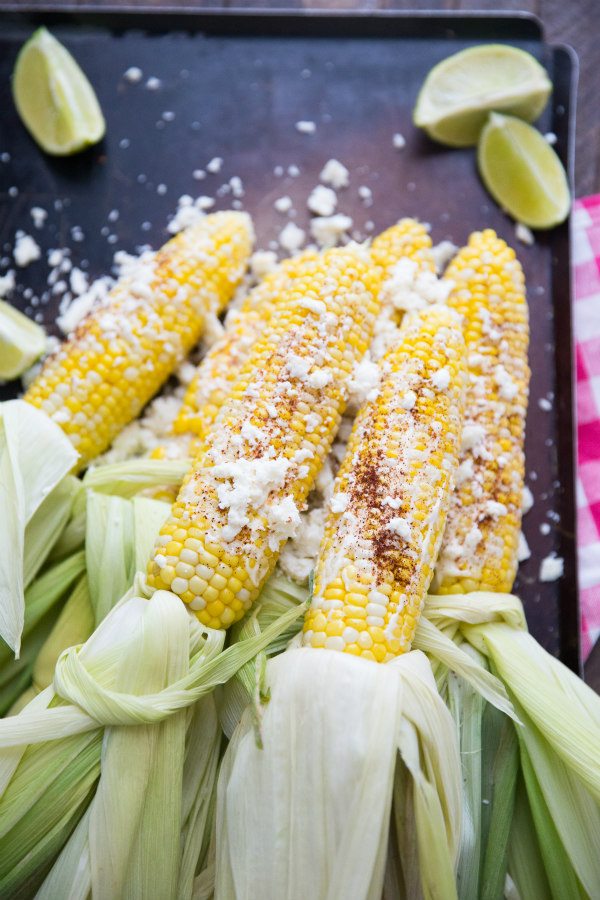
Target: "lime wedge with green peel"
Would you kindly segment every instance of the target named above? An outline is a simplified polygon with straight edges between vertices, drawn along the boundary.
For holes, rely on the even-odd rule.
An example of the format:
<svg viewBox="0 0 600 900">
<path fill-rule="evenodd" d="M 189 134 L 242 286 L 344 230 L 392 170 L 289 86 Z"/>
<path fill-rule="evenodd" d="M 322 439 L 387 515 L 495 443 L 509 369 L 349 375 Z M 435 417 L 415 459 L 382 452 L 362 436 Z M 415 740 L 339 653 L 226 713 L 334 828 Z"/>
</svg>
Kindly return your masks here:
<svg viewBox="0 0 600 900">
<path fill-rule="evenodd" d="M 550 228 L 565 220 L 569 212 L 571 201 L 566 173 L 557 155 L 538 130 L 519 119 L 492 113 L 481 135 L 478 147 L 478 165 L 483 182 L 498 204 L 518 221 L 533 228 L 542 229 Z"/>
<path fill-rule="evenodd" d="M 15 104 L 23 122 L 37 143 L 47 152 L 54 155 L 70 155 L 98 142 L 105 134 L 105 121 L 94 91 L 84 73 L 66 48 L 44 28 L 39 28 L 22 48 L 17 59 L 13 75 L 13 93 Z"/>
<path fill-rule="evenodd" d="M 477 46 L 455 54 L 442 61 L 430 71 L 419 94 L 413 115 L 414 123 L 425 130 L 432 138 L 444 144 L 458 147 L 475 145 L 491 111 L 505 112 L 531 122 L 538 118 L 545 107 L 552 87 L 546 71 L 530 54 L 511 46 L 490 44 Z"/>
<path fill-rule="evenodd" d="M 9 304 L 4 301 L 0 300 L 0 379 L 9 380 L 18 377 L 27 369 L 44 353 L 46 346 L 46 335 L 43 329 Z"/>
</svg>

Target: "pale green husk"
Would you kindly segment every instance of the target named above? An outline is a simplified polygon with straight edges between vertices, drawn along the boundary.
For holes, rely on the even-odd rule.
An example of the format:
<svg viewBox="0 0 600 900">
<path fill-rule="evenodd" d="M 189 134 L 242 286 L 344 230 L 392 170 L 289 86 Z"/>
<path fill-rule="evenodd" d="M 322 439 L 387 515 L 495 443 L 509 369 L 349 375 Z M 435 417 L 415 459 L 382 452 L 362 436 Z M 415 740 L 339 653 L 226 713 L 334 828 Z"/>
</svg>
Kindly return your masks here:
<svg viewBox="0 0 600 900">
<path fill-rule="evenodd" d="M 388 830 L 398 752 L 412 778 L 417 842 L 421 850 L 433 844 L 437 851 L 421 883 L 426 896 L 434 896 L 429 892 L 430 876 L 440 887 L 438 898 L 455 897 L 453 869 L 460 831 L 460 769 L 453 722 L 437 692 L 431 670 L 424 656 L 416 651 L 384 666 L 330 651 L 298 647 L 268 662 L 266 678 L 270 695 L 261 720 L 262 748 L 256 742 L 254 716 L 246 712 L 232 739 L 221 766 L 218 789 L 216 897 L 256 898 L 309 897 L 347 898 L 353 896 L 380 900 L 385 871 Z"/>
<path fill-rule="evenodd" d="M 0 407 L 0 634 L 18 658 L 25 615 L 24 590 L 51 549 L 68 517 L 76 486 L 74 478 L 64 485 L 60 482 L 76 463 L 77 453 L 59 427 L 52 422 L 46 414 L 19 400 L 4 402 Z"/>
</svg>

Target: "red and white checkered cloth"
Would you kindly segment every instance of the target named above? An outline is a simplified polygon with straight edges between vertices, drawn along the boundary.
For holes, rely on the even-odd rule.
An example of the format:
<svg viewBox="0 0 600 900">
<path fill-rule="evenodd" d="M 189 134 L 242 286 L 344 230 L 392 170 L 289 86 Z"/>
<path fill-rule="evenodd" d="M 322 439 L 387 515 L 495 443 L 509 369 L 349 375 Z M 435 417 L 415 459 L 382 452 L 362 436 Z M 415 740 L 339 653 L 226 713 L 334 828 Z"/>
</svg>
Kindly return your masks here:
<svg viewBox="0 0 600 900">
<path fill-rule="evenodd" d="M 600 636 L 600 194 L 575 202 L 572 220 L 574 300 L 574 326 L 576 343 L 578 448 L 577 504 L 578 510 L 578 553 L 582 632 L 581 636 L 582 652 L 585 659 Z"/>
</svg>

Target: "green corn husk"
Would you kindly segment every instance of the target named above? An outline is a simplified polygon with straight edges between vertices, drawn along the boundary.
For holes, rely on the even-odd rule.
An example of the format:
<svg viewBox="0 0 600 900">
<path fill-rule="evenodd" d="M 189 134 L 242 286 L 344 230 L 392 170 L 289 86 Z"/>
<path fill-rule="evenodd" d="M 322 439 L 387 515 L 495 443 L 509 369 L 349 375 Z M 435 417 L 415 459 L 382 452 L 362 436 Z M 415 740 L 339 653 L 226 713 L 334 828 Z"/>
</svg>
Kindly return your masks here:
<svg viewBox="0 0 600 900">
<path fill-rule="evenodd" d="M 25 616 L 25 600 L 24 591 L 51 550 L 69 516 L 75 493 L 79 488 L 77 480 L 66 476 L 76 463 L 77 454 L 63 432 L 43 413 L 23 401 L 9 401 L 0 405 L 0 635 L 18 657 Z"/>
<path fill-rule="evenodd" d="M 61 601 L 67 594 L 75 580 L 80 577 L 86 565 L 83 552 L 78 552 L 47 569 L 32 582 L 25 592 L 25 615 L 20 659 L 15 660 L 9 647 L 0 639 L 0 715 L 6 714 L 30 683 L 36 660 L 56 620 Z"/>
<path fill-rule="evenodd" d="M 482 816 L 483 836 L 488 829 L 487 846 L 482 862 L 481 896 L 500 897 L 504 894 L 502 880 L 509 843 L 509 872 L 521 897 L 593 897 L 600 881 L 600 698 L 556 659 L 550 656 L 523 630 L 525 622 L 520 602 L 513 596 L 482 593 L 428 598 L 425 610 L 431 631 L 451 633 L 455 641 L 469 641 L 486 659 L 494 675 L 503 683 L 516 713 L 516 725 L 499 719 L 485 739 L 492 750 L 497 745 L 492 773 L 499 778 L 489 822 Z M 517 776 L 526 793 L 526 801 L 519 797 L 515 806 L 510 802 Z M 461 725 L 466 736 L 478 724 L 473 713 Z M 526 840 L 527 853 L 519 845 L 527 826 L 536 834 Z M 530 872 L 527 863 L 528 852 L 532 860 Z M 483 773 L 491 771 L 489 762 Z"/>
</svg>

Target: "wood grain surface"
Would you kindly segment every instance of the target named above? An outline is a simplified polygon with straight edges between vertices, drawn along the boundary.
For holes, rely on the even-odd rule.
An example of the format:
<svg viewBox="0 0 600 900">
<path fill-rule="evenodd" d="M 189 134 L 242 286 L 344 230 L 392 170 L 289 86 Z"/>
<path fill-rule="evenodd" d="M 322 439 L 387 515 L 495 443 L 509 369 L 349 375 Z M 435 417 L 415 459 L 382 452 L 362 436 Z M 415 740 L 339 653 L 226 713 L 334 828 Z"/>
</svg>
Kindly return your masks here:
<svg viewBox="0 0 600 900">
<path fill-rule="evenodd" d="M 577 196 L 600 192 L 600 103 L 598 99 L 600 60 L 600 0 L 426 0 L 422 3 L 417 0 L 262 0 L 211 0 L 202 3 L 197 0 L 125 0 L 121 3 L 116 0 L 54 0 L 51 5 L 58 10 L 63 6 L 79 6 L 89 8 L 113 7 L 117 6 L 200 9 L 204 8 L 307 9 L 352 9 L 448 10 L 527 11 L 535 14 L 542 20 L 547 38 L 550 42 L 570 44 L 578 54 L 580 66 L 579 94 L 577 109 L 575 188 Z M 23 7 L 50 6 L 48 0 L 25 0 Z"/>
<path fill-rule="evenodd" d="M 600 80 L 600 0 L 424 0 L 314 0 L 237 0 L 128 0 L 51 0 L 25 0 L 23 6 L 31 9 L 41 7 L 60 9 L 62 7 L 102 8 L 119 6 L 169 9 L 175 7 L 188 9 L 225 8 L 283 9 L 390 10 L 437 10 L 528 11 L 541 19 L 548 42 L 569 44 L 577 53 L 580 67 L 577 112 L 575 176 L 575 189 L 577 197 L 600 191 L 600 103 L 598 99 Z M 600 693 L 600 641 L 585 666 L 586 680 Z"/>
</svg>

